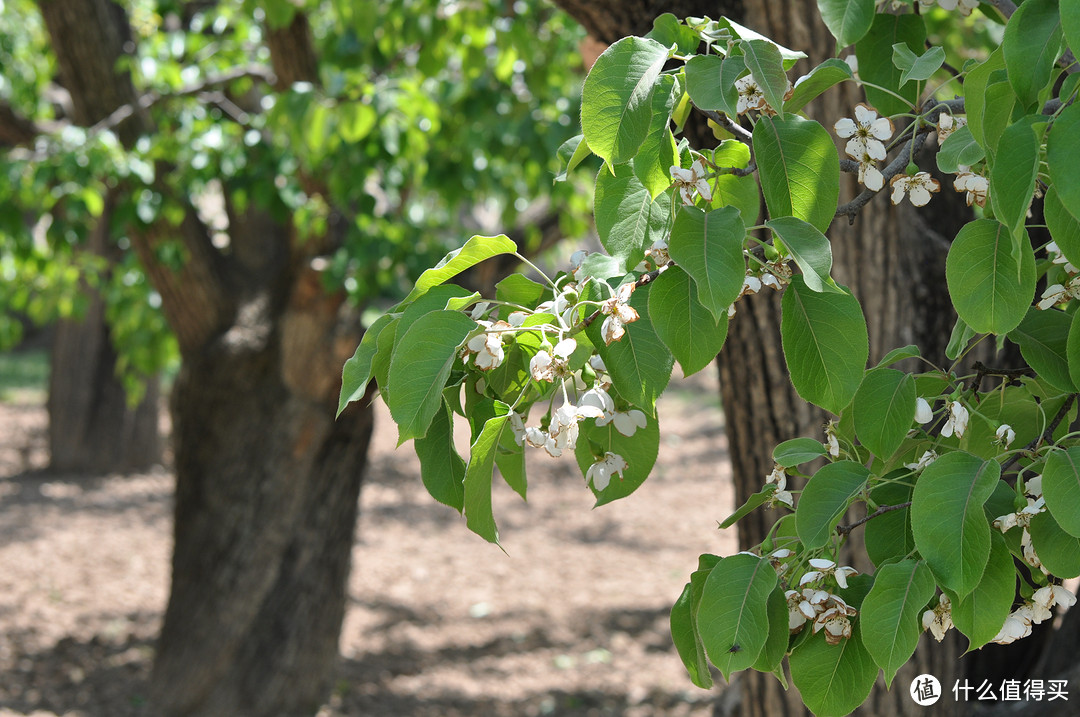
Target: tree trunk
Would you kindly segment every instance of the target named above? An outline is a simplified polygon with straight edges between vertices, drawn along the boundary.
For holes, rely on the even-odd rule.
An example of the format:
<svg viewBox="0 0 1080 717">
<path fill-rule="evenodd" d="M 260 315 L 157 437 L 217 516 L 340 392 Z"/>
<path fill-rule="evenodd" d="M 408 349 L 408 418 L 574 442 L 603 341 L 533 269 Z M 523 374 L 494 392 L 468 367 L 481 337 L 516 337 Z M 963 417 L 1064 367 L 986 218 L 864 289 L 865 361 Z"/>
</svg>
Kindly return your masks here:
<svg viewBox="0 0 1080 717">
<path fill-rule="evenodd" d="M 186 210 L 180 226 L 129 227 L 130 240 L 161 299 L 163 311 L 178 341 L 183 361 L 171 400 L 177 480 L 172 587 L 151 680 L 149 713 L 166 717 L 269 717 L 314 714 L 326 697 L 336 659 L 362 475 L 373 423 L 371 405 L 354 404 L 335 421 L 341 367 L 362 333 L 355 313 L 344 306 L 343 295 L 327 293 L 311 263 L 314 253 L 331 250 L 341 234 L 340 220 L 332 214 L 324 240 L 298 242 L 290 217 L 273 216 L 250 202 L 239 212 L 225 187 L 229 251 L 217 250 L 188 197 L 170 196 Z M 41 5 L 61 69 L 74 65 L 99 67 L 101 74 L 68 85 L 74 96 L 95 92 L 111 95 L 132 85 L 127 74 L 114 72 L 115 63 L 80 56 L 129 34 L 123 11 L 105 0 L 51 0 Z M 301 18 L 286 30 L 267 33 L 276 74 L 292 81 L 317 81 L 309 31 Z M 186 261 L 178 270 L 160 262 L 158 248 L 167 241 L 182 244 Z"/>
<path fill-rule="evenodd" d="M 95 291 L 89 291 L 89 306 L 82 320 L 60 320 L 52 348 L 48 403 L 50 467 L 54 471 L 101 473 L 141 470 L 161 461 L 158 376 L 147 377 L 146 393 L 135 407 L 129 406 L 125 389 L 115 374 L 117 356 L 105 318 L 103 300 Z M 68 8 L 62 3 L 43 3 L 41 11 L 52 35 L 70 38 L 71 45 L 58 54 L 59 82 L 71 91 L 73 121 L 81 126 L 93 125 L 136 97 L 130 81 L 101 81 L 116 77 L 113 70 L 131 36 L 126 26 L 113 21 L 124 12 L 110 2 L 84 2 Z M 116 251 L 107 232 L 114 196 L 106 198 L 106 208 L 83 251 L 103 257 L 112 265 Z M 145 125 L 139 116 L 119 127 L 122 138 L 129 143 Z M 96 22 L 104 22 L 110 31 L 100 37 L 90 37 L 80 31 Z"/>
</svg>

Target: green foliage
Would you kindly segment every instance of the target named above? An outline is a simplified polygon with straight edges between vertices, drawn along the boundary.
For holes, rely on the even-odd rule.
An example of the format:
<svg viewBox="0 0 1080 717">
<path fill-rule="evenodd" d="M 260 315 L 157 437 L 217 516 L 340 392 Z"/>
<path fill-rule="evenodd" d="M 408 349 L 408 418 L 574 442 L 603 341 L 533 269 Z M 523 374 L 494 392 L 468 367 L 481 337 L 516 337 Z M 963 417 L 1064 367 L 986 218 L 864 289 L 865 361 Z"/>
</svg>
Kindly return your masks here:
<svg viewBox="0 0 1080 717">
<path fill-rule="evenodd" d="M 557 457 L 570 450 L 599 506 L 638 489 L 655 462 L 661 434 L 655 405 L 677 361 L 687 375 L 705 367 L 720 349 L 747 296 L 767 289 L 781 291 L 781 344 L 790 380 L 801 398 L 834 414 L 822 438 L 794 436 L 774 448 L 775 467 L 745 503 L 719 525 L 726 529 L 762 507 L 783 511 L 763 542 L 731 557 L 704 556 L 671 611 L 672 640 L 694 684 L 710 687 L 710 663 L 725 675 L 751 668 L 785 679 L 784 660 L 805 704 L 818 715 L 845 715 L 865 701 L 880 671 L 889 685 L 927 628 L 939 639 L 954 625 L 974 648 L 1019 639 L 1065 597 L 1059 583 L 1080 573 L 1080 438 L 1070 430 L 1080 386 L 1080 223 L 1075 88 L 1056 63 L 1080 22 L 1073 8 L 1032 0 L 976 37 L 1006 39 L 964 67 L 962 87 L 951 75 L 958 58 L 925 38 L 972 36 L 944 13 L 874 12 L 874 2 L 818 2 L 839 46 L 855 44 L 859 71 L 834 57 L 787 90 L 794 53 L 728 20 L 661 18 L 648 38 L 626 38 L 609 47 L 586 79 L 581 117 L 585 137 L 557 150 L 564 168 L 583 161 L 582 145 L 603 160 L 596 179 L 595 218 L 605 253 L 573 258 L 567 270 L 535 281 L 517 275 L 501 282 L 493 304 L 478 304 L 441 284 L 462 268 L 451 256 L 444 271 L 423 280 L 347 367 L 343 401 L 355 398 L 373 372 L 406 437 L 429 431 L 417 444 L 435 498 L 459 508 L 461 480 L 467 525 L 487 540 L 498 541 L 490 493 L 495 468 L 524 497 L 523 453 L 537 449 Z M 861 299 L 833 280 L 832 221 L 907 199 L 919 210 L 942 186 L 913 168 L 933 155 L 977 213 L 951 240 L 944 279 L 958 318 L 942 365 L 913 345 L 894 348 L 868 370 L 869 340 Z M 867 102 L 823 124 L 800 114 L 809 101 L 848 81 L 862 81 Z M 964 356 L 976 342 L 1018 345 L 1024 369 L 965 368 Z M 692 149 L 678 135 L 688 112 L 697 109 L 724 139 L 716 149 Z M 862 529 L 873 570 L 864 576 L 836 563 L 849 535 Z M 458 459 L 449 440 L 450 406 L 470 421 L 472 451 Z M 841 207 L 841 170 L 856 173 L 866 195 Z M 385 358 L 416 354 L 423 360 L 407 374 Z M 1032 63 L 1016 59 L 1025 42 L 1048 48 Z M 1042 202 L 1051 245 L 1029 213 Z M 949 138 L 923 144 L 912 137 L 935 130 Z M 407 319 L 415 323 L 406 332 L 390 330 Z M 866 518 L 844 525 L 852 510 Z"/>
</svg>

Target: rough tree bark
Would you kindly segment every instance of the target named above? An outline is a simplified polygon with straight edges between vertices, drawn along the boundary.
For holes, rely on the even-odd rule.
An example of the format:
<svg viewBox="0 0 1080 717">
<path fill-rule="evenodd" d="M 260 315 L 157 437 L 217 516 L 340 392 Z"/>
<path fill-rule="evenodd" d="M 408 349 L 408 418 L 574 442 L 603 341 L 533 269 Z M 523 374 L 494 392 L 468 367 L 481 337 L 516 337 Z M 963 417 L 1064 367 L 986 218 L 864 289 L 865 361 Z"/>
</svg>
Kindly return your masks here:
<svg viewBox="0 0 1080 717">
<path fill-rule="evenodd" d="M 96 292 L 90 292 L 88 311 L 81 320 L 60 320 L 53 342 L 48 400 L 50 468 L 55 471 L 100 473 L 139 470 L 161 461 L 161 441 L 158 423 L 158 377 L 148 377 L 145 395 L 136 407 L 128 406 L 126 392 L 114 373 L 117 356 L 104 315 L 104 304 Z M 108 25 L 110 32 L 96 39 L 80 34 L 80 28 L 98 19 L 107 23 L 121 11 L 117 6 L 90 2 L 66 10 L 61 4 L 44 3 L 41 11 L 51 33 L 71 38 L 72 45 L 58 55 L 59 81 L 71 94 L 72 122 L 87 127 L 105 118 L 118 107 L 136 99 L 133 85 L 117 76 L 115 81 L 101 83 L 101 77 L 113 77 L 115 64 L 127 51 L 124 46 L 131 38 L 126 26 L 113 22 Z M 111 264 L 117 250 L 108 234 L 111 199 L 84 251 L 104 258 Z M 145 126 L 145 118 L 137 115 L 118 129 L 122 140 L 131 142 Z M 29 141 L 36 129 L 31 123 L 22 122 L 18 133 L 7 133 L 11 140 Z"/>
<path fill-rule="evenodd" d="M 967 208 L 946 190 L 924 209 L 893 208 L 883 196 L 864 209 L 851 227 L 844 217 L 834 221 L 828 233 L 834 249 L 834 274 L 840 282 L 849 286 L 862 302 L 870 333 L 870 361 L 876 361 L 892 348 L 913 343 L 920 346 L 924 356 L 941 361 L 954 318 L 943 281 L 947 243 L 968 217 Z M 771 449 L 780 442 L 803 434 L 821 440 L 825 415 L 798 398 L 788 378 L 780 341 L 780 297 L 767 292 L 742 300 L 718 362 L 726 429 L 732 458 L 737 504 L 756 492 L 772 468 Z M 610 43 L 625 35 L 647 33 L 656 14 L 728 16 L 793 49 L 805 51 L 810 57 L 793 72 L 805 71 L 828 55 L 836 43 L 820 20 L 815 0 L 771 0 L 767 2 L 686 2 L 678 1 L 556 0 L 602 42 Z M 890 693 L 880 683 L 858 714 L 891 716 L 935 713 L 917 705 L 905 694 L 911 678 L 923 671 L 938 675 L 944 685 L 964 675 L 964 667 L 956 663 L 962 649 L 954 633 L 942 645 L 921 643 L 911 663 L 899 672 Z M 740 700 L 724 699 L 717 707 L 717 713 L 767 717 L 808 714 L 794 689 L 785 692 L 773 677 L 750 671 L 740 675 Z M 848 116 L 859 99 L 857 88 L 850 84 L 810 104 L 807 112 L 829 126 L 836 118 Z M 737 525 L 740 545 L 751 546 L 760 542 L 778 515 L 757 511 Z M 1003 649 L 982 662 L 979 669 L 1009 664 Z M 848 175 L 840 196 L 851 197 L 857 193 L 854 178 Z M 692 142 L 708 136 L 707 132 L 696 132 Z"/>
<path fill-rule="evenodd" d="M 310 261 L 341 236 L 333 219 L 324 241 L 298 242 L 289 219 L 280 220 L 250 204 L 242 211 L 233 207 L 224 183 L 230 242 L 227 251 L 217 249 L 187 197 L 169 196 L 186 209 L 180 226 L 129 227 L 131 241 L 162 300 L 163 310 L 179 342 L 183 364 L 171 397 L 177 478 L 172 589 L 152 673 L 149 714 L 258 717 L 314 714 L 330 687 L 343 615 L 359 492 L 372 426 L 371 407 L 355 404 L 334 421 L 341 366 L 359 340 L 360 326 L 339 296 L 326 293 Z M 63 68 L 74 48 L 84 44 L 99 48 L 128 31 L 121 8 L 106 0 L 51 0 L 40 5 L 47 17 L 52 45 Z M 281 81 L 316 80 L 317 61 L 302 14 L 291 27 L 267 32 L 275 70 Z M 109 68 L 68 89 L 112 93 L 130 84 L 130 78 Z M 187 258 L 179 271 L 159 263 L 154 248 L 164 241 L 181 241 Z"/>
</svg>

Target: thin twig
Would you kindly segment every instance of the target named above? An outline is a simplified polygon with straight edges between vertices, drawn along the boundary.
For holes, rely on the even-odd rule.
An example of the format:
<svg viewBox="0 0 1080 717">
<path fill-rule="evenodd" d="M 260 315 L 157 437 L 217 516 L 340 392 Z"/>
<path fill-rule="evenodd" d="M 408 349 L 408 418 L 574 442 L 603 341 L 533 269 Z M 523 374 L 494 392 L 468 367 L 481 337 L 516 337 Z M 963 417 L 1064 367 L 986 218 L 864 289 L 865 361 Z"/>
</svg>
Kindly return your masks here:
<svg viewBox="0 0 1080 717">
<path fill-rule="evenodd" d="M 1023 455 L 1028 454 L 1039 446 L 1042 442 L 1052 440 L 1054 432 L 1071 409 L 1073 404 L 1077 398 L 1077 394 L 1071 394 L 1059 410 L 1052 421 L 1042 433 L 1030 442 L 1021 450 L 1013 454 L 1008 461 L 1002 465 L 1000 471 L 1002 474 L 1016 463 Z"/>
<path fill-rule="evenodd" d="M 864 524 L 873 518 L 885 513 L 910 507 L 912 502 L 909 501 L 895 505 L 888 506 L 881 506 L 873 512 L 849 525 L 838 525 L 836 529 L 838 534 L 843 535 L 847 535 L 854 529 Z"/>
<path fill-rule="evenodd" d="M 741 126 L 732 120 L 725 114 L 712 110 L 700 110 L 707 118 L 718 124 L 745 143 L 752 144 L 752 133 Z"/>
<path fill-rule="evenodd" d="M 973 367 L 976 371 L 976 375 L 972 380 L 970 390 L 977 393 L 984 377 L 989 376 L 997 376 L 1005 378 L 1013 379 L 1032 374 L 1033 370 L 1027 367 L 1017 369 L 995 368 L 987 366 L 980 361 L 976 361 Z"/>
<path fill-rule="evenodd" d="M 675 266 L 675 261 L 669 261 L 668 263 L 642 275 L 634 283 L 635 290 L 653 281 L 669 267 Z M 581 324 L 572 331 L 570 335 L 575 334 L 589 327 L 602 313 L 602 309 L 597 309 L 583 320 Z"/>
<path fill-rule="evenodd" d="M 913 139 L 905 143 L 898 154 L 882 173 L 884 185 L 887 185 L 892 178 L 904 171 L 911 157 L 919 153 L 925 141 L 927 133 L 923 131 Z M 872 190 L 866 189 L 849 202 L 837 208 L 834 216 L 848 216 L 849 224 L 853 224 L 856 216 L 861 208 L 867 204 L 879 193 Z"/>
</svg>

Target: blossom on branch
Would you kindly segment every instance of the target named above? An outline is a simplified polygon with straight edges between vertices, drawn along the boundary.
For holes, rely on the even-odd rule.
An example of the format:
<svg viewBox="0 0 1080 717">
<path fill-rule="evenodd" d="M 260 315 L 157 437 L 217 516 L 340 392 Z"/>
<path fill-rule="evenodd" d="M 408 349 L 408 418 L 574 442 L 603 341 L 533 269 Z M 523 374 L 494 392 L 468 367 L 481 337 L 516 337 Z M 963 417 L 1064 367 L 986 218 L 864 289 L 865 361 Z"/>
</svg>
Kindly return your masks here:
<svg viewBox="0 0 1080 717">
<path fill-rule="evenodd" d="M 603 302 L 601 308 L 601 313 L 607 315 L 602 326 L 601 333 L 606 344 L 610 345 L 614 341 L 618 341 L 625 333 L 624 325 L 640 319 L 638 312 L 628 304 L 631 296 L 636 287 L 633 283 L 627 283 L 619 287 L 613 297 Z"/>
<path fill-rule="evenodd" d="M 940 183 L 934 179 L 926 172 L 919 172 L 914 175 L 896 175 L 889 184 L 892 189 L 891 202 L 895 205 L 900 205 L 906 193 L 913 205 L 919 207 L 924 206 L 931 200 L 931 193 L 940 191 Z"/>
<path fill-rule="evenodd" d="M 877 111 L 862 102 L 855 106 L 855 119 L 843 118 L 834 123 L 834 129 L 838 136 L 848 140 L 845 151 L 849 156 L 862 164 L 865 158 L 882 162 L 887 156 L 884 142 L 891 138 L 894 128 L 890 118 L 877 116 Z"/>
<path fill-rule="evenodd" d="M 678 187 L 684 205 L 690 206 L 694 204 L 694 193 L 697 192 L 707 202 L 712 200 L 712 191 L 707 179 L 707 170 L 703 158 L 699 157 L 688 170 L 677 166 L 670 167 L 670 172 L 673 179 L 673 185 Z"/>
<path fill-rule="evenodd" d="M 960 439 L 966 430 L 969 419 L 969 411 L 958 401 L 949 401 L 947 404 L 948 418 L 940 433 L 942 437 L 950 437 L 955 434 Z"/>
</svg>

